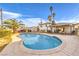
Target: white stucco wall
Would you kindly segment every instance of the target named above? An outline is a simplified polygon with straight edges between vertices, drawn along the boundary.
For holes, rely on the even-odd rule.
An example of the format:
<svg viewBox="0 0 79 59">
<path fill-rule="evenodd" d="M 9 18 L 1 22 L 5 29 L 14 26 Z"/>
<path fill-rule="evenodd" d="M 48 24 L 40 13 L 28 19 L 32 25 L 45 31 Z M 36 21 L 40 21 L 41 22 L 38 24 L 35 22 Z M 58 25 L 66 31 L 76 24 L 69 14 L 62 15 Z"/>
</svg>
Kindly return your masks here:
<svg viewBox="0 0 79 59">
<path fill-rule="evenodd" d="M 65 27 L 64 31 L 66 32 L 64 33 L 70 33 L 75 29 L 73 27 L 69 26 L 70 27 Z"/>
<path fill-rule="evenodd" d="M 79 34 L 79 28 L 77 34 L 78 36 Z"/>
<path fill-rule="evenodd" d="M 70 33 L 70 28 L 69 27 L 65 27 L 64 32 L 66 33 Z"/>
<path fill-rule="evenodd" d="M 53 33 L 56 29 L 54 26 L 52 29 L 52 31 Z"/>
<path fill-rule="evenodd" d="M 47 32 L 47 28 L 44 24 L 41 28 L 40 26 L 39 29 L 41 31 L 43 31 Z"/>
</svg>

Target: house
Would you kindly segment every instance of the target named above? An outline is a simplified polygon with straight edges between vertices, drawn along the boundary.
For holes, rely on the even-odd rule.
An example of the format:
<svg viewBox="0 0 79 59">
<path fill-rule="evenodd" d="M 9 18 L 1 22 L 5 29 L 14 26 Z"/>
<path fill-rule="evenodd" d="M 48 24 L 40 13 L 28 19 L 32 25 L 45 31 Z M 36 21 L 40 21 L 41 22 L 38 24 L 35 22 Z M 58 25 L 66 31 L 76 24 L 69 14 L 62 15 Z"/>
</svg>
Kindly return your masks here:
<svg viewBox="0 0 79 59">
<path fill-rule="evenodd" d="M 53 24 L 46 22 L 48 23 L 39 24 L 39 27 L 40 31 L 46 32 L 59 33 L 70 33 L 74 31 L 74 25 L 70 23 L 57 23 Z"/>
<path fill-rule="evenodd" d="M 74 30 L 74 25 L 70 23 L 56 23 L 55 25 L 51 25 L 52 31 L 52 32 L 63 33 L 67 33 L 68 34 L 73 32 Z"/>
</svg>

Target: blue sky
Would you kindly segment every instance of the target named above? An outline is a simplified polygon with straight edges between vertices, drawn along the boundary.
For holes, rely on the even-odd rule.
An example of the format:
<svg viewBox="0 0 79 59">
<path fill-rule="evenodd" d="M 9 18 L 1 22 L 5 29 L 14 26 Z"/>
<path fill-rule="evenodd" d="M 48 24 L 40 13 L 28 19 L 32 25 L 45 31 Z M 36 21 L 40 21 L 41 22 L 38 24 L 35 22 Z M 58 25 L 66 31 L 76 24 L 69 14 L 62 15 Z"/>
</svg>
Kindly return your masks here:
<svg viewBox="0 0 79 59">
<path fill-rule="evenodd" d="M 51 5 L 54 9 L 55 14 L 56 12 L 55 21 L 58 22 L 71 22 L 69 23 L 74 22 L 79 22 L 79 4 L 75 3 L 77 4 L 71 3 L 73 4 L 63 3 L 41 3 L 37 4 L 39 3 L 35 4 L 30 3 L 22 4 L 17 4 L 19 3 L 14 4 L 10 4 L 6 3 L 8 4 L 0 4 L 0 8 L 3 8 L 3 14 L 4 18 L 3 16 L 4 19 L 15 18 L 19 20 L 22 20 L 26 25 L 32 27 L 30 26 L 35 26 L 36 25 L 42 20 L 44 22 L 46 22 L 48 17 L 49 14 L 50 16 L 50 12 L 49 8 Z"/>
</svg>

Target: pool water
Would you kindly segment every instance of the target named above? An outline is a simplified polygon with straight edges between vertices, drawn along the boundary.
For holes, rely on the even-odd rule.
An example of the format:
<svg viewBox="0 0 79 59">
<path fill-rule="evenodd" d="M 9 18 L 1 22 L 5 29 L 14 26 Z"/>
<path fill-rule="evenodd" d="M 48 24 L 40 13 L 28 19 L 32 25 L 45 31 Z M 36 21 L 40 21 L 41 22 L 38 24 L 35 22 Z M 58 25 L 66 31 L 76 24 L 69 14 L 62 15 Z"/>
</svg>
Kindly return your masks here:
<svg viewBox="0 0 79 59">
<path fill-rule="evenodd" d="M 27 48 L 33 49 L 36 50 L 42 50 L 51 49 L 56 47 L 60 45 L 61 45 L 62 41 L 58 38 L 54 36 L 51 36 L 39 34 L 29 34 L 23 33 L 18 36 L 23 40 L 23 45 Z"/>
</svg>

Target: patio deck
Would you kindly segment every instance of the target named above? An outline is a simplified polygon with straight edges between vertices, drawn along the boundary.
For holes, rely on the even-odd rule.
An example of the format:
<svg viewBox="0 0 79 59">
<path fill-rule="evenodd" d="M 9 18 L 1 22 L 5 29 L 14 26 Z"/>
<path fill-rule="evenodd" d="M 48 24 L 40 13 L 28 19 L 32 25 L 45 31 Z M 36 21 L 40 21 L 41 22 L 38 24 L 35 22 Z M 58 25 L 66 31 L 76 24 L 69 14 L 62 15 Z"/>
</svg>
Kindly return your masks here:
<svg viewBox="0 0 79 59">
<path fill-rule="evenodd" d="M 49 53 L 43 54 L 38 54 L 28 53 L 28 50 L 26 50 L 26 53 L 23 48 L 19 47 L 21 46 L 21 42 L 20 44 L 21 40 L 21 39 L 17 37 L 16 36 L 18 35 L 14 35 L 13 38 L 12 36 L 13 40 L 10 44 L 6 46 L 0 54 L 2 56 L 38 56 L 42 55 L 55 56 L 79 56 L 79 45 L 78 47 L 79 43 L 79 37 L 74 35 L 64 35 L 54 34 L 50 34 L 42 33 L 44 34 L 52 36 L 56 36 L 62 40 L 64 44 L 62 49 L 61 49 L 58 51 L 53 53 L 53 52 L 54 51 L 50 51 L 52 52 L 50 55 Z"/>
</svg>

